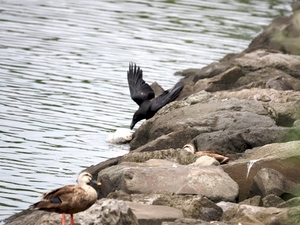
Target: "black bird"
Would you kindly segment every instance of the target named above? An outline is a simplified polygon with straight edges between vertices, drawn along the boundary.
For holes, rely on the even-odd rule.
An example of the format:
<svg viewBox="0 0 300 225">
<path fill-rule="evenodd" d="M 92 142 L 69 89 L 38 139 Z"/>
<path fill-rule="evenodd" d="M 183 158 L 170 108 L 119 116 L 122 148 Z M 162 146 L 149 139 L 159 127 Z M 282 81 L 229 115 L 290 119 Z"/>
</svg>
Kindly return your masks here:
<svg viewBox="0 0 300 225">
<path fill-rule="evenodd" d="M 134 113 L 131 125 L 129 126 L 132 130 L 136 123 L 143 119 L 149 119 L 154 116 L 157 111 L 164 106 L 169 103 L 175 100 L 179 95 L 183 88 L 183 83 L 181 82 L 176 83 L 174 87 L 170 90 L 164 91 L 163 93 L 156 97 L 154 92 L 150 86 L 143 80 L 143 71 L 135 64 L 129 63 L 129 71 L 127 71 L 127 76 L 130 93 L 131 97 L 139 106 L 138 110 Z"/>
</svg>

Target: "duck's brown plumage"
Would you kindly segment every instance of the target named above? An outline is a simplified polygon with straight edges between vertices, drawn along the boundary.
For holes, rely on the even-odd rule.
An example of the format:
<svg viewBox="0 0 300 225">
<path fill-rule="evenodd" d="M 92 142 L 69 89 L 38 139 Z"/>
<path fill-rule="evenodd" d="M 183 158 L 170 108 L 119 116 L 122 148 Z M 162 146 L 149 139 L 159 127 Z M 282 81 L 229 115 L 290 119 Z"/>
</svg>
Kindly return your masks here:
<svg viewBox="0 0 300 225">
<path fill-rule="evenodd" d="M 43 194 L 42 200 L 30 206 L 31 209 L 41 210 L 65 214 L 74 214 L 83 211 L 87 209 L 95 203 L 97 199 L 97 193 L 95 189 L 88 184 L 93 180 L 91 174 L 87 172 L 82 172 L 84 173 L 79 174 L 77 181 L 79 185 L 68 185 L 51 191 Z M 97 184 L 100 185 L 100 183 Z"/>
</svg>

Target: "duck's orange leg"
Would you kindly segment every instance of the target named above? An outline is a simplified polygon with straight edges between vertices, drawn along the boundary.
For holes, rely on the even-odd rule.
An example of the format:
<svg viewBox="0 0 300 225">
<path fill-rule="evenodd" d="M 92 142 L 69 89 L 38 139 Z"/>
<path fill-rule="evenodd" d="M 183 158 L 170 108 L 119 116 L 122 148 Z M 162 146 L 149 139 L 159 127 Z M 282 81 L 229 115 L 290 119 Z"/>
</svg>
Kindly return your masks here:
<svg viewBox="0 0 300 225">
<path fill-rule="evenodd" d="M 65 218 L 65 214 L 63 212 L 62 217 L 62 225 L 66 225 Z"/>
<path fill-rule="evenodd" d="M 70 214 L 71 225 L 74 225 L 74 221 L 73 214 Z"/>
</svg>

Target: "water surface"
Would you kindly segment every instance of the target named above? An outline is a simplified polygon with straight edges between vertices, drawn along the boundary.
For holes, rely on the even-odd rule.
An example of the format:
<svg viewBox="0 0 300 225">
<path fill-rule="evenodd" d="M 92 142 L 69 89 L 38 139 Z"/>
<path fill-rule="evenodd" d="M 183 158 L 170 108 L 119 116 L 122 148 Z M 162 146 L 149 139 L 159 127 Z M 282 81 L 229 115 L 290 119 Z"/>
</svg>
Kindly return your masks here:
<svg viewBox="0 0 300 225">
<path fill-rule="evenodd" d="M 0 162 L 0 220 L 24 209 L 39 199 L 40 194 L 50 189 L 75 182 L 78 172 L 91 165 L 128 152 L 128 145 L 118 146 L 107 144 L 105 140 L 109 133 L 119 127 L 128 128 L 134 111 L 137 107 L 130 98 L 126 78 L 126 73 L 129 62 L 135 62 L 143 68 L 145 80 L 150 83 L 156 81 L 165 88 L 171 88 L 180 78 L 173 75 L 176 71 L 189 68 L 200 68 L 221 58 L 228 53 L 240 52 L 247 47 L 250 42 L 273 18 L 284 15 L 289 15 L 291 8 L 285 1 L 229 0 L 206 1 L 202 0 L 131 1 L 95 0 L 60 1 L 44 0 L 0 0 Z"/>
</svg>

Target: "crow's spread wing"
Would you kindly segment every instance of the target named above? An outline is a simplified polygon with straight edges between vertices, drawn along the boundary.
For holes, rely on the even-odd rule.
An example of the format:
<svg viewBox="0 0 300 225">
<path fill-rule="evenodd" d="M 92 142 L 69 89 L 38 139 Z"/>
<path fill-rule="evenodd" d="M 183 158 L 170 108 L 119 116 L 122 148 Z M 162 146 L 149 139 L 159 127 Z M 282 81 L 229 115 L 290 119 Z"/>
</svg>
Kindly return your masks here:
<svg viewBox="0 0 300 225">
<path fill-rule="evenodd" d="M 144 101 L 152 99 L 155 95 L 153 90 L 152 89 L 143 79 L 143 72 L 139 67 L 134 64 L 130 63 L 129 66 L 129 70 L 127 71 L 127 75 L 128 83 L 130 91 L 131 98 L 139 105 L 141 105 Z"/>
<path fill-rule="evenodd" d="M 151 111 L 155 112 L 157 111 L 164 106 L 169 103 L 175 100 L 179 95 L 183 88 L 183 83 L 181 82 L 177 82 L 174 87 L 170 90 L 165 91 L 160 95 L 151 101 Z"/>
</svg>

